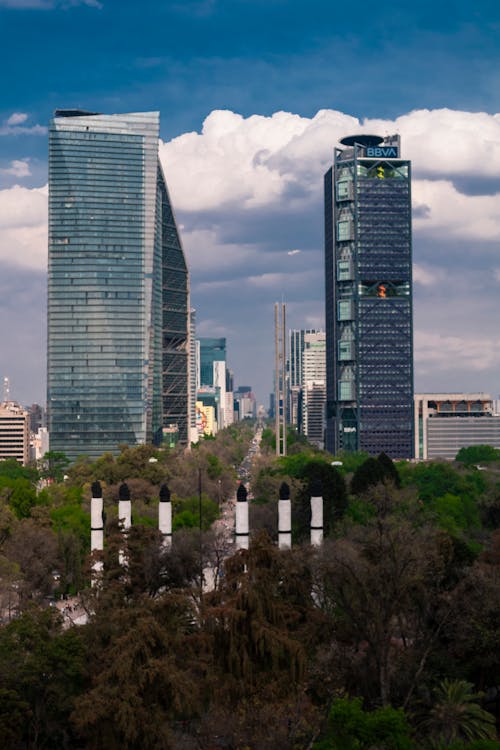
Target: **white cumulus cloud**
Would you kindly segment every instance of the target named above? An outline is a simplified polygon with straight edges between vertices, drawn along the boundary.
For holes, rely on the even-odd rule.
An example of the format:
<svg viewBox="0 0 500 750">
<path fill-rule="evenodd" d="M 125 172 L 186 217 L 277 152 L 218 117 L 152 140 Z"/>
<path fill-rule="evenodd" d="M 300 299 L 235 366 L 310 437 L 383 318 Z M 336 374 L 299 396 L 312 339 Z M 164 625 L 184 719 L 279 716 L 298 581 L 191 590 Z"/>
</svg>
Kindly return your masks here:
<svg viewBox="0 0 500 750">
<path fill-rule="evenodd" d="M 12 265 L 41 270 L 47 267 L 47 211 L 48 195 L 47 186 L 41 188 L 29 189 L 17 185 L 9 189 L 0 190 L 0 261 Z"/>
</svg>

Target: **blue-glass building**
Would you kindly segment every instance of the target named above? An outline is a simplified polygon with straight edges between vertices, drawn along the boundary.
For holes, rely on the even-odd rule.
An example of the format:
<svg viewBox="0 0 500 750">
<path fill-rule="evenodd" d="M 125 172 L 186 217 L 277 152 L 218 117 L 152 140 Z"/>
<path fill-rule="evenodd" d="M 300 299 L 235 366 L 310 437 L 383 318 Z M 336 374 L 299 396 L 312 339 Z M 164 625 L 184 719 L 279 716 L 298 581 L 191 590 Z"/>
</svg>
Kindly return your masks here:
<svg viewBox="0 0 500 750">
<path fill-rule="evenodd" d="M 362 450 L 374 455 L 383 451 L 393 458 L 411 457 L 413 453 L 413 348 L 412 293 L 411 190 L 411 166 L 409 161 L 400 159 L 400 136 L 385 137 L 358 135 L 344 138 L 334 152 L 334 163 L 325 176 L 325 279 L 327 362 L 327 395 L 326 448 L 332 452 Z"/>
<path fill-rule="evenodd" d="M 199 339 L 200 347 L 200 385 L 214 386 L 214 362 L 221 361 L 226 362 L 226 338 L 211 338 L 205 337 Z"/>
<path fill-rule="evenodd" d="M 71 459 L 82 453 L 95 457 L 106 451 L 116 451 L 119 444 L 160 443 L 164 429 L 177 425 L 180 440 L 187 440 L 188 412 L 188 279 L 187 268 L 158 154 L 159 113 L 104 115 L 76 110 L 58 110 L 50 124 L 49 143 L 48 368 L 48 421 L 51 450 L 65 452 Z"/>
</svg>

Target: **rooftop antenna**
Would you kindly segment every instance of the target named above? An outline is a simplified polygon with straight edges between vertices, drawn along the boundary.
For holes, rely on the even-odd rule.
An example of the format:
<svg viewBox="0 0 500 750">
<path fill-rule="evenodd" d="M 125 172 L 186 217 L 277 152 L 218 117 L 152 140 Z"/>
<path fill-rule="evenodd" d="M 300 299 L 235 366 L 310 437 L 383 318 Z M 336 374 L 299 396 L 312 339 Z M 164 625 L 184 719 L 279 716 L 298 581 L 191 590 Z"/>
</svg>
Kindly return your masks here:
<svg viewBox="0 0 500 750">
<path fill-rule="evenodd" d="M 10 381 L 8 376 L 3 377 L 3 402 L 8 402 L 10 399 Z"/>
</svg>

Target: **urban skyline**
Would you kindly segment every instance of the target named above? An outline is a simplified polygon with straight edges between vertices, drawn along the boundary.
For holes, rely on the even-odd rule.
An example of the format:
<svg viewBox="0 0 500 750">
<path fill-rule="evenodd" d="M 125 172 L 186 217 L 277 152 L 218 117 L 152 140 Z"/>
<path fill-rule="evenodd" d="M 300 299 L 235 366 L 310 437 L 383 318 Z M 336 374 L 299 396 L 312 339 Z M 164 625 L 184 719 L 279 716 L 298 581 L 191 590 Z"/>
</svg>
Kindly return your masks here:
<svg viewBox="0 0 500 750">
<path fill-rule="evenodd" d="M 265 403 L 272 388 L 272 306 L 284 294 L 290 328 L 323 328 L 322 175 L 332 160 L 333 148 L 344 135 L 356 132 L 401 133 L 406 158 L 413 161 L 415 361 L 416 391 L 499 391 L 500 349 L 497 330 L 500 265 L 496 253 L 500 224 L 498 201 L 500 165 L 497 68 L 499 8 L 486 2 L 478 11 L 458 2 L 452 18 L 427 4 L 404 10 L 394 3 L 382 3 L 375 16 L 367 4 L 355 18 L 318 0 L 306 17 L 293 2 L 252 3 L 195 2 L 159 9 L 146 2 L 139 17 L 129 2 L 107 4 L 0 1 L 0 16 L 7 42 L 2 54 L 7 65 L 14 40 L 27 39 L 30 50 L 6 82 L 0 119 L 0 196 L 1 322 L 12 334 L 0 353 L 0 370 L 11 379 L 12 397 L 24 403 L 44 402 L 47 197 L 46 128 L 54 108 L 74 105 L 105 112 L 160 110 L 162 119 L 160 152 L 191 270 L 192 303 L 198 313 L 198 336 L 226 336 L 237 382 L 251 382 L 260 403 Z M 96 40 L 92 66 L 80 67 L 87 33 L 91 28 Z M 176 29 L 175 43 L 167 45 L 159 32 L 161 19 Z M 152 34 L 110 33 L 119 29 L 150 29 Z M 271 34 L 278 21 L 283 34 Z M 258 11 L 267 23 L 257 24 Z"/>
</svg>

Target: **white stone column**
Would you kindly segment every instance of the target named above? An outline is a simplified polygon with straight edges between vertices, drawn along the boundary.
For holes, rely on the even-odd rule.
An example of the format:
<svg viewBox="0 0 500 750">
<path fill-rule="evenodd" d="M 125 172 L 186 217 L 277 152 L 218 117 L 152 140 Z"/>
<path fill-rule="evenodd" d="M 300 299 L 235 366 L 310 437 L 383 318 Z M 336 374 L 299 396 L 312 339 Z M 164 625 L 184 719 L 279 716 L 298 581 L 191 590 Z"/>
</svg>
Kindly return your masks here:
<svg viewBox="0 0 500 750">
<path fill-rule="evenodd" d="M 238 486 L 237 495 L 237 499 L 235 511 L 235 545 L 237 550 L 249 548 L 249 507 L 245 485 L 242 483 Z"/>
<path fill-rule="evenodd" d="M 96 481 L 92 485 L 91 491 L 92 493 L 90 510 L 91 512 L 91 552 L 102 551 L 104 542 L 103 500 L 102 493 L 102 489 L 100 483 Z M 99 560 L 92 563 L 91 585 L 94 586 L 103 569 L 103 562 Z"/>
<path fill-rule="evenodd" d="M 319 546 L 322 544 L 324 531 L 324 521 L 323 517 L 324 511 L 323 505 L 322 488 L 321 482 L 318 480 L 312 482 L 310 487 L 311 497 L 311 527 L 310 531 L 311 537 L 311 546 Z"/>
<path fill-rule="evenodd" d="M 160 489 L 158 513 L 158 518 L 159 530 L 162 535 L 162 545 L 164 549 L 170 548 L 172 543 L 172 513 L 171 494 L 167 485 L 163 484 Z"/>
<path fill-rule="evenodd" d="M 279 492 L 278 515 L 278 543 L 280 549 L 290 549 L 292 545 L 291 522 L 291 511 L 290 490 L 288 485 L 284 482 L 281 485 Z"/>
<path fill-rule="evenodd" d="M 126 483 L 122 483 L 119 488 L 118 516 L 118 520 L 124 534 L 126 535 L 128 530 L 131 526 L 131 508 L 130 491 Z M 120 565 L 126 565 L 126 558 L 124 552 L 120 550 L 119 555 L 119 561 Z"/>
</svg>

